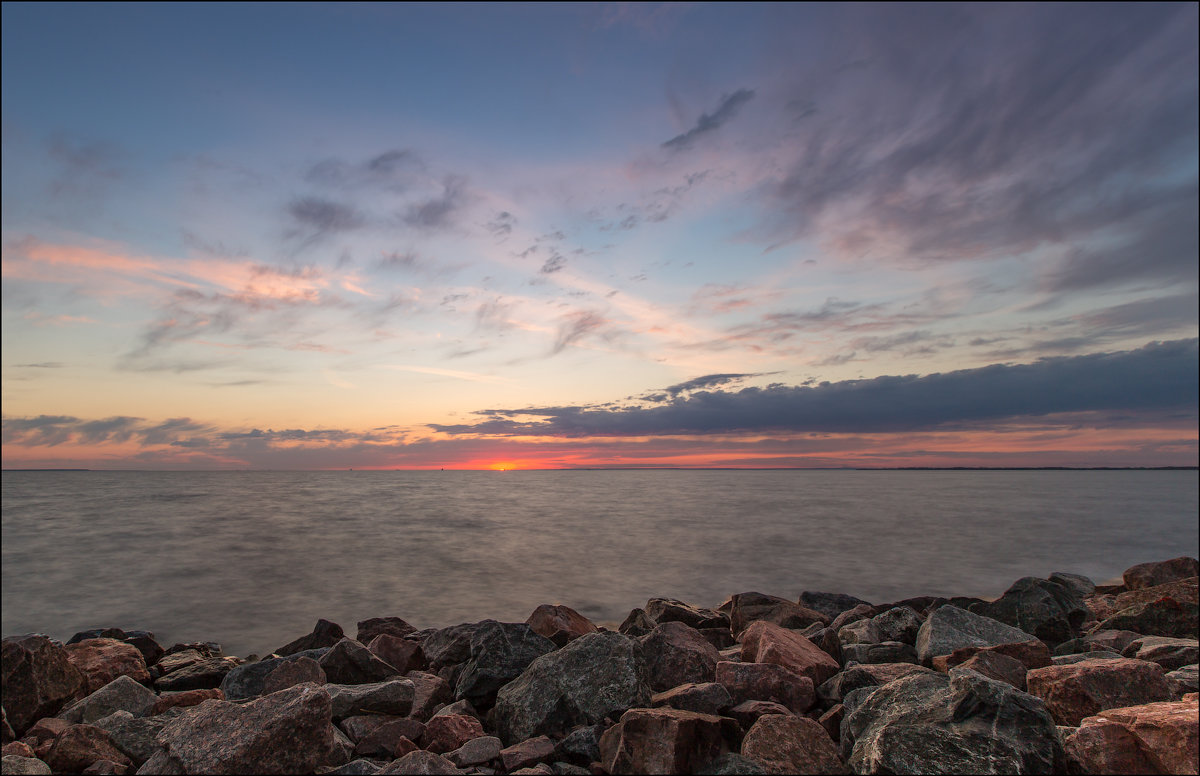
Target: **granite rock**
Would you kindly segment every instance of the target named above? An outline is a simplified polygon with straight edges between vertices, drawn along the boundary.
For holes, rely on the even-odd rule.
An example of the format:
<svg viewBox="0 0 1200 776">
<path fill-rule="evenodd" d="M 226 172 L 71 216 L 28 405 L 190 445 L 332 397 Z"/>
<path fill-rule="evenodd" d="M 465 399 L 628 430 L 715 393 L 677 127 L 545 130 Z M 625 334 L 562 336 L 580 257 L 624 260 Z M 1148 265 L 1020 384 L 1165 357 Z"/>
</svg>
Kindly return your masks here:
<svg viewBox="0 0 1200 776">
<path fill-rule="evenodd" d="M 769 774 L 849 774 L 850 770 L 841 759 L 834 743 L 825 729 L 818 722 L 808 718 L 789 715 L 771 715 L 760 717 L 746 734 L 742 744 L 741 754 L 761 766 Z"/>
<path fill-rule="evenodd" d="M 991 618 L 950 605 L 945 605 L 930 613 L 919 630 L 916 642 L 918 656 L 922 665 L 930 665 L 934 657 L 950 654 L 964 647 L 982 647 L 1013 643 L 1029 642 L 1037 640 L 1033 635 Z"/>
<path fill-rule="evenodd" d="M 647 709 L 637 708 L 625 712 L 618 723 L 604 732 L 599 744 L 602 765 L 608 774 L 691 774 L 727 750 L 720 719 L 715 716 L 668 708 Z"/>
<path fill-rule="evenodd" d="M 651 689 L 655 691 L 666 690 L 682 684 L 712 682 L 719 655 L 718 650 L 694 628 L 677 621 L 670 621 L 659 624 L 648 634 L 639 638 L 649 673 Z"/>
<path fill-rule="evenodd" d="M 275 650 L 274 654 L 283 657 L 309 651 L 333 646 L 346 636 L 341 627 L 335 623 L 324 619 L 319 619 L 311 632 Z"/>
<path fill-rule="evenodd" d="M 469 700 L 477 707 L 492 706 L 496 692 L 504 685 L 516 678 L 537 658 L 555 649 L 555 644 L 547 638 L 538 634 L 526 623 L 501 623 L 491 619 L 478 624 L 470 638 L 470 658 L 462 666 L 455 691 L 455 698 Z"/>
<path fill-rule="evenodd" d="M 525 622 L 534 632 L 550 640 L 559 648 L 568 642 L 587 634 L 597 631 L 597 627 L 580 613 L 567 606 L 543 604 L 537 607 Z"/>
<path fill-rule="evenodd" d="M 54 715 L 86 685 L 83 674 L 69 659 L 65 648 L 42 635 L 31 634 L 25 636 L 4 638 L 2 644 L 0 691 L 6 721 L 16 736 L 20 736 L 39 719 Z"/>
<path fill-rule="evenodd" d="M 1087 660 L 1069 665 L 1056 665 L 1029 671 L 1025 677 L 1029 692 L 1044 700 L 1046 706 L 1060 724 L 1078 726 L 1083 718 L 1092 716 L 1104 710 L 1172 699 L 1171 690 L 1159 665 L 1145 661 L 1123 658 L 1105 660 Z"/>
<path fill-rule="evenodd" d="M 806 638 L 795 632 L 765 621 L 756 621 L 745 630 L 741 639 L 742 650 L 741 655 L 743 662 L 771 663 L 784 666 L 810 678 L 816 687 L 840 670 L 840 665 L 830 656 Z"/>
</svg>

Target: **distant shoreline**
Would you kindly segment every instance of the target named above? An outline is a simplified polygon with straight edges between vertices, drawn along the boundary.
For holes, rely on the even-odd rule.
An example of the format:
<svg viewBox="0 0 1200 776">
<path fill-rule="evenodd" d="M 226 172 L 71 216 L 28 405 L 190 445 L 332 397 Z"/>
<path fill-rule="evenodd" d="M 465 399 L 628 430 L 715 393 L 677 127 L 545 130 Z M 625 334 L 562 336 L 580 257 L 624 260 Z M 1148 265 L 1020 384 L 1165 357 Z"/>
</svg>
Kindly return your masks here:
<svg viewBox="0 0 1200 776">
<path fill-rule="evenodd" d="M 1011 466 L 981 467 L 956 466 L 952 467 L 749 467 L 594 467 L 513 469 L 509 471 L 566 472 L 591 471 L 638 472 L 661 471 L 1200 471 L 1200 467 L 1194 466 L 1119 467 Z M 334 472 L 357 471 L 353 468 L 280 470 L 270 469 L 97 469 L 75 468 L 4 468 L 0 473 L 21 472 L 98 472 L 103 473 L 126 472 L 213 473 L 284 472 Z M 357 469 L 361 472 L 445 472 L 437 469 Z M 449 471 L 467 471 L 490 472 L 496 470 L 488 469 L 452 469 Z"/>
</svg>

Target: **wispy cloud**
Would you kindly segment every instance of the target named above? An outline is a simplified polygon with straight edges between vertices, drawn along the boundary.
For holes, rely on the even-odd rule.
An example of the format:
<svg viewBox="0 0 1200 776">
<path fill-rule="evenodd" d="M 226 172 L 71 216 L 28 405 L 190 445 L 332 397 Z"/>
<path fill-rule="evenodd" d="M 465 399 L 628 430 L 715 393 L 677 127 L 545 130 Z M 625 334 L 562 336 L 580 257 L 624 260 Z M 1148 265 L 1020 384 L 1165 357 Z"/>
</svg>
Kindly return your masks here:
<svg viewBox="0 0 1200 776">
<path fill-rule="evenodd" d="M 722 97 L 717 107 L 711 114 L 707 113 L 701 115 L 694 126 L 685 132 L 664 142 L 662 146 L 673 151 L 681 151 L 691 147 L 698 137 L 714 131 L 735 117 L 744 104 L 750 101 L 755 95 L 755 90 L 742 88 Z"/>
</svg>

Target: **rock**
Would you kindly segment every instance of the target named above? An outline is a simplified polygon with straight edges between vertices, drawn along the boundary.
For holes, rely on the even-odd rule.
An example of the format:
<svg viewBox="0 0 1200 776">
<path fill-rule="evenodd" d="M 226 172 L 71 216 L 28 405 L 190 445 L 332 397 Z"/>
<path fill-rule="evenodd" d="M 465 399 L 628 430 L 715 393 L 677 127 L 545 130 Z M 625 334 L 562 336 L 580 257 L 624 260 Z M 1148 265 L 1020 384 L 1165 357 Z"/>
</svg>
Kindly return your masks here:
<svg viewBox="0 0 1200 776">
<path fill-rule="evenodd" d="M 687 683 L 702 683 L 712 681 L 716 664 L 719 658 L 718 650 L 695 629 L 676 620 L 659 624 L 652 632 L 639 638 L 645 658 L 652 690 L 661 691 Z"/>
<path fill-rule="evenodd" d="M 1134 641 L 1142 638 L 1141 634 L 1126 630 L 1098 630 L 1090 633 L 1082 638 L 1084 649 L 1078 650 L 1084 652 L 1105 649 L 1123 654 L 1126 647 Z"/>
<path fill-rule="evenodd" d="M 469 700 L 478 707 L 492 706 L 495 694 L 500 688 L 520 675 L 534 659 L 555 649 L 554 643 L 547 638 L 536 633 L 526 623 L 502 623 L 492 620 L 480 622 L 470 637 L 470 659 L 463 664 L 455 691 L 455 698 Z"/>
<path fill-rule="evenodd" d="M 1089 612 L 1083 600 L 1073 589 L 1047 580 L 1034 577 L 1026 577 L 1018 580 L 996 601 L 972 604 L 969 611 L 1000 621 L 1029 633 L 1053 646 L 1079 635 L 1080 629 L 1089 616 Z"/>
<path fill-rule="evenodd" d="M 444 757 L 429 751 L 417 750 L 401 757 L 377 772 L 378 776 L 394 774 L 413 775 L 456 775 L 462 773 L 454 764 Z"/>
<path fill-rule="evenodd" d="M 142 654 L 147 666 L 154 666 L 165 653 L 164 649 L 154 638 L 153 634 L 145 631 L 136 631 L 128 633 L 124 641 L 138 649 Z"/>
<path fill-rule="evenodd" d="M 1082 575 L 1060 572 L 1053 572 L 1047 577 L 1048 581 L 1057 584 L 1070 590 L 1077 596 L 1082 599 L 1094 594 L 1096 590 L 1096 584 L 1089 578 Z"/>
<path fill-rule="evenodd" d="M 161 714 L 172 708 L 184 708 L 197 705 L 208 699 L 226 700 L 223 693 L 220 689 L 197 689 L 162 695 L 158 697 L 148 713 L 148 717 Z"/>
<path fill-rule="evenodd" d="M 828 627 L 832 629 L 836 632 L 846 625 L 858 621 L 871 618 L 881 610 L 869 604 L 864 603 L 844 611 L 832 620 Z"/>
<path fill-rule="evenodd" d="M 1138 590 L 1152 587 L 1200 575 L 1200 562 L 1195 558 L 1184 556 L 1165 561 L 1139 564 L 1126 570 L 1123 575 L 1123 582 L 1128 590 Z"/>
<path fill-rule="evenodd" d="M 974 646 L 957 649 L 948 655 L 937 656 L 931 661 L 935 671 L 948 672 L 949 668 L 956 666 L 976 655 L 985 652 L 992 652 L 1016 659 L 1028 669 L 1039 668 L 1052 665 L 1052 660 L 1048 647 L 1038 639 L 1026 642 L 1018 642 L 982 647 Z"/>
<path fill-rule="evenodd" d="M 0 754 L 7 755 L 14 755 L 22 757 L 31 758 L 37 757 L 33 749 L 26 743 L 19 741 L 12 741 L 0 747 Z"/>
<path fill-rule="evenodd" d="M 322 776 L 375 776 L 382 767 L 371 760 L 359 758 L 331 770 L 324 771 Z"/>
<path fill-rule="evenodd" d="M 147 716 L 157 699 L 155 694 L 128 676 L 119 676 L 108 684 L 60 712 L 59 717 L 73 724 L 84 723 L 89 724 L 118 710 L 128 711 L 135 716 Z"/>
<path fill-rule="evenodd" d="M 555 754 L 555 742 L 546 736 L 538 736 L 512 745 L 503 749 L 499 754 L 505 771 L 511 771 L 532 766 L 551 759 Z M 599 757 L 599 752 L 597 748 L 595 756 Z"/>
<path fill-rule="evenodd" d="M 919 673 L 933 673 L 930 669 L 912 664 L 905 663 L 901 664 L 871 664 L 850 666 L 824 683 L 816 691 L 820 698 L 831 703 L 837 703 L 843 701 L 847 695 L 857 689 L 884 685 L 899 678 Z"/>
<path fill-rule="evenodd" d="M 850 774 L 849 770 L 839 757 L 836 747 L 827 732 L 817 721 L 804 717 L 773 715 L 759 718 L 746 734 L 742 744 L 742 755 L 762 766 L 768 773 L 777 774 L 809 773 L 814 774 Z"/>
<path fill-rule="evenodd" d="M 222 680 L 220 688 L 227 700 L 234 701 L 256 697 L 263 694 L 265 678 L 282 663 L 305 657 L 317 659 L 327 652 L 329 647 L 320 649 L 295 653 L 285 657 L 268 658 L 255 663 L 242 664 L 231 670 Z"/>
<path fill-rule="evenodd" d="M 82 771 L 97 760 L 108 760 L 126 767 L 131 766 L 131 760 L 116 747 L 108 733 L 97 727 L 87 724 L 74 724 L 58 735 L 45 761 L 52 771 L 59 773 L 76 773 Z M 81 644 L 93 640 L 83 640 Z"/>
<path fill-rule="evenodd" d="M 1056 656 L 1052 658 L 1052 665 L 1071 665 L 1082 662 L 1087 661 L 1105 660 L 1118 659 L 1122 657 L 1119 653 L 1103 650 L 1099 650 L 1090 652 L 1074 654 L 1070 655 Z"/>
<path fill-rule="evenodd" d="M 710 682 L 706 683 L 686 683 L 652 695 L 650 707 L 665 706 L 682 710 L 713 715 L 719 715 L 735 704 L 727 688 L 720 683 Z"/>
<path fill-rule="evenodd" d="M 900 642 L 914 646 L 918 632 L 924 620 L 910 608 L 905 606 L 891 608 L 871 618 L 877 637 L 876 642 Z"/>
<path fill-rule="evenodd" d="M 762 716 L 773 714 L 791 715 L 791 711 L 786 706 L 773 701 L 749 700 L 738 704 L 729 710 L 728 716 L 736 720 L 742 728 L 748 730 Z"/>
<path fill-rule="evenodd" d="M 320 648 L 332 647 L 345 637 L 343 630 L 337 624 L 324 619 L 319 619 L 312 632 L 295 640 L 276 650 L 274 654 L 283 657 Z"/>
<path fill-rule="evenodd" d="M 2 759 L 2 765 L 0 765 L 0 772 L 6 774 L 36 776 L 48 776 L 53 773 L 49 766 L 39 759 L 5 754 Z"/>
<path fill-rule="evenodd" d="M 729 628 L 729 619 L 723 612 L 697 607 L 674 599 L 664 598 L 652 598 L 647 602 L 645 613 L 656 625 L 668 622 L 679 622 L 697 629 L 721 627 Z"/>
<path fill-rule="evenodd" d="M 84 677 L 84 684 L 80 692 L 86 694 L 94 692 L 120 676 L 127 676 L 144 685 L 150 685 L 151 679 L 144 658 L 137 648 L 116 640 L 102 638 L 100 639 L 87 639 L 64 647 L 68 658 Z"/>
<path fill-rule="evenodd" d="M 1174 697 L 1180 698 L 1189 693 L 1196 693 L 1200 688 L 1200 665 L 1194 664 L 1165 673 L 1165 675 Z"/>
<path fill-rule="evenodd" d="M 1108 710 L 1082 721 L 1079 731 L 1068 739 L 1068 746 L 1077 759 L 1081 760 L 1090 772 L 1108 772 L 1184 774 L 1196 774 L 1200 748 L 1197 695 L 1192 694 L 1188 700 L 1156 703 Z M 1108 750 L 1095 747 L 1098 738 L 1107 738 Z M 1117 725 L 1129 734 L 1127 738 L 1112 730 Z M 1085 731 L 1097 727 L 1106 732 L 1088 735 Z M 1118 760 L 1111 765 L 1121 770 L 1108 770 L 1112 759 Z"/>
<path fill-rule="evenodd" d="M 1083 718 L 1095 715 L 1104 710 L 1171 699 L 1171 690 L 1164 677 L 1162 668 L 1156 664 L 1133 659 L 1117 658 L 1108 660 L 1086 660 L 1070 665 L 1056 665 L 1029 671 L 1025 677 L 1029 692 L 1044 700 L 1046 706 L 1059 724 L 1078 726 Z"/>
<path fill-rule="evenodd" d="M 770 663 L 734 663 L 722 661 L 717 664 L 715 675 L 717 682 L 726 688 L 735 705 L 751 700 L 771 701 L 779 703 L 791 711 L 802 713 L 812 707 L 816 698 L 815 689 L 811 677 L 802 674 L 787 666 Z"/>
<path fill-rule="evenodd" d="M 804 607 L 818 612 L 826 617 L 831 621 L 835 619 L 844 612 L 863 605 L 870 607 L 870 603 L 856 597 L 844 594 L 805 591 L 800 594 L 798 603 Z"/>
<path fill-rule="evenodd" d="M 241 704 L 211 700 L 188 710 L 167 725 L 157 737 L 165 749 L 164 762 L 147 761 L 140 771 L 152 766 L 166 765 L 190 773 L 311 773 L 329 757 L 335 745 L 334 727 L 331 723 L 331 698 L 326 691 L 311 685 L 299 685 Z"/>
<path fill-rule="evenodd" d="M 689 774 L 713 760 L 726 750 L 719 717 L 669 708 L 647 709 L 639 708 L 626 711 L 617 724 L 605 731 L 600 740 L 601 763 L 608 774 Z"/>
<path fill-rule="evenodd" d="M 482 721 L 481 716 L 469 700 L 463 699 L 446 705 L 440 708 L 432 716 L 434 717 L 455 714 L 460 714 L 474 717 Z"/>
<path fill-rule="evenodd" d="M 402 638 L 416 631 L 417 629 L 399 617 L 384 617 L 380 618 L 371 618 L 357 623 L 357 632 L 355 640 L 362 644 L 367 644 L 379 635 L 389 635 L 393 637 Z"/>
<path fill-rule="evenodd" d="M 953 653 L 957 649 L 974 646 L 980 647 L 1004 644 L 1036 641 L 1035 637 L 1019 629 L 982 615 L 967 611 L 951 605 L 947 605 L 934 610 L 926 619 L 919 630 L 916 644 L 919 660 L 924 665 L 930 665 L 934 657 Z"/>
<path fill-rule="evenodd" d="M 299 656 L 294 659 L 281 662 L 272 669 L 264 678 L 263 683 L 262 694 L 270 694 L 303 683 L 327 684 L 328 678 L 318 662 L 309 657 Z"/>
<path fill-rule="evenodd" d="M 1167 672 L 1184 666 L 1200 662 L 1200 642 L 1195 639 L 1184 639 L 1156 636 L 1144 636 L 1128 644 L 1122 653 L 1126 657 L 1158 663 Z"/>
<path fill-rule="evenodd" d="M 842 646 L 841 651 L 845 663 L 856 662 L 862 664 L 908 663 L 914 664 L 918 663 L 917 653 L 914 647 L 909 644 L 897 641 L 886 641 L 879 643 L 847 644 Z"/>
<path fill-rule="evenodd" d="M 94 725 L 108 733 L 113 744 L 130 759 L 134 767 L 139 767 L 153 756 L 160 748 L 156 737 L 168 723 L 180 713 L 155 717 L 138 718 L 126 711 L 118 711 L 96 721 Z"/>
<path fill-rule="evenodd" d="M 592 772 L 587 768 L 580 767 L 569 763 L 559 761 L 551 764 L 550 768 L 556 776 L 591 776 Z"/>
<path fill-rule="evenodd" d="M 607 716 L 615 716 L 629 708 L 646 706 L 651 696 L 645 660 L 639 641 L 618 633 L 598 632 L 576 639 L 562 648 L 535 659 L 520 677 L 501 688 L 498 694 L 494 714 L 500 738 L 510 744 L 542 734 L 561 733 L 579 725 L 599 723 Z"/>
<path fill-rule="evenodd" d="M 710 763 L 704 766 L 700 772 L 712 776 L 728 776 L 738 774 L 768 774 L 767 770 L 757 763 L 735 752 L 725 752 Z"/>
<path fill-rule="evenodd" d="M 597 630 L 596 626 L 581 614 L 567 606 L 543 604 L 537 607 L 526 621 L 534 632 L 552 641 L 556 646 L 561 647 L 570 641 Z"/>
<path fill-rule="evenodd" d="M 844 705 L 839 703 L 833 706 L 818 718 L 818 722 L 826 731 L 829 735 L 832 741 L 836 744 L 840 736 L 840 724 L 845 715 L 845 709 Z"/>
<path fill-rule="evenodd" d="M 381 682 L 400 675 L 397 669 L 377 657 L 359 642 L 344 637 L 317 661 L 330 683 L 342 684 L 363 684 Z"/>
<path fill-rule="evenodd" d="M 599 740 L 605 729 L 604 724 L 577 727 L 555 744 L 553 757 L 557 760 L 561 760 L 577 765 L 587 765 L 600 760 Z"/>
<path fill-rule="evenodd" d="M 421 643 L 425 655 L 431 672 L 435 672 L 444 666 L 464 663 L 471 658 L 471 637 L 482 623 L 465 623 L 432 631 Z"/>
<path fill-rule="evenodd" d="M 1165 597 L 1172 598 L 1182 603 L 1196 604 L 1200 595 L 1198 588 L 1198 578 L 1194 576 L 1188 578 L 1165 582 L 1159 585 L 1120 593 L 1112 599 L 1112 606 L 1114 611 L 1119 611 L 1133 606 L 1158 600 Z"/>
<path fill-rule="evenodd" d="M 696 631 L 718 650 L 724 649 L 737 645 L 736 641 L 728 629 L 724 628 L 704 628 Z"/>
<path fill-rule="evenodd" d="M 467 767 L 485 764 L 499 757 L 501 752 L 502 746 L 500 739 L 492 736 L 483 736 L 467 741 L 457 749 L 446 754 L 446 758 L 459 767 Z"/>
<path fill-rule="evenodd" d="M 469 715 L 444 715 L 432 717 L 426 725 L 425 733 L 420 743 L 422 748 L 440 754 L 455 750 L 473 738 L 484 736 L 485 733 L 479 720 Z"/>
<path fill-rule="evenodd" d="M 848 623 L 837 630 L 837 637 L 841 648 L 855 644 L 872 644 L 880 641 L 880 636 L 876 630 L 873 618 L 867 618 Z"/>
<path fill-rule="evenodd" d="M 1065 758 L 1054 721 L 1040 700 L 973 671 L 959 667 L 952 669 L 949 678 L 937 673 L 915 674 L 898 679 L 874 690 L 845 715 L 841 730 L 841 750 L 854 773 L 1061 773 L 1065 767 Z"/>
<path fill-rule="evenodd" d="M 384 633 L 376 636 L 366 645 L 369 651 L 404 674 L 414 670 L 419 670 L 426 666 L 426 659 L 420 643 Z"/>
<path fill-rule="evenodd" d="M 403 735 L 414 741 L 418 740 L 424 732 L 424 725 L 419 721 L 394 715 L 374 714 L 365 714 L 363 715 L 353 715 L 336 723 L 353 743 L 357 743 L 379 727 L 390 722 L 404 721 L 409 724 Z"/>
<path fill-rule="evenodd" d="M 323 685 L 322 690 L 330 697 L 331 707 L 331 717 L 335 720 L 340 720 L 357 715 L 371 713 L 404 716 L 410 712 L 415 694 L 414 684 L 411 680 L 398 678 L 382 682 L 348 685 L 331 683 Z"/>
<path fill-rule="evenodd" d="M 353 751 L 353 755 L 391 760 L 402 757 L 419 748 L 415 741 L 425 735 L 425 727 L 419 723 L 409 724 L 416 721 L 401 719 L 384 722 L 356 742 Z M 417 738 L 412 737 L 416 734 Z"/>
<path fill-rule="evenodd" d="M 192 665 L 212 656 L 205 651 L 203 652 L 197 649 L 186 649 L 164 654 L 156 664 L 156 668 L 159 676 L 164 676 Z"/>
<path fill-rule="evenodd" d="M 742 633 L 742 662 L 772 663 L 782 665 L 810 678 L 816 687 L 838 672 L 841 666 L 830 656 L 810 641 L 797 633 L 765 621 L 755 621 Z"/>
<path fill-rule="evenodd" d="M 216 689 L 220 686 L 226 674 L 239 665 L 238 659 L 231 657 L 209 657 L 174 671 L 155 680 L 154 685 L 160 692 L 202 689 Z"/>
<path fill-rule="evenodd" d="M 639 608 L 634 608 L 621 624 L 618 629 L 619 632 L 626 635 L 637 637 L 644 636 L 653 630 L 657 623 L 647 615 L 645 611 Z"/>
<path fill-rule="evenodd" d="M 73 724 L 53 717 L 47 717 L 39 720 L 26 731 L 22 740 L 33 747 L 35 752 L 44 749 L 47 753 L 55 738 Z"/>
<path fill-rule="evenodd" d="M 1024 664 L 1015 658 L 992 651 L 981 651 L 959 665 L 963 668 L 973 670 L 992 679 L 1004 682 L 1021 691 L 1026 691 L 1026 676 L 1027 670 Z"/>
<path fill-rule="evenodd" d="M 1183 602 L 1168 596 L 1154 601 L 1137 604 L 1118 611 L 1098 624 L 1097 629 L 1122 629 L 1133 630 L 1141 634 L 1187 638 L 1196 638 L 1200 630 L 1197 625 L 1200 608 L 1195 603 Z"/>
<path fill-rule="evenodd" d="M 75 633 L 66 643 L 68 645 L 77 643 L 89 639 L 104 638 L 122 641 L 127 638 L 126 632 L 120 628 L 110 627 L 105 628 L 95 628 Z"/>
<path fill-rule="evenodd" d="M 85 678 L 69 659 L 66 649 L 42 635 L 32 634 L 18 637 L 3 638 L 0 683 L 0 693 L 6 721 L 16 736 L 20 736 L 39 719 L 56 714 L 85 684 Z"/>
<path fill-rule="evenodd" d="M 411 671 L 404 677 L 413 683 L 415 691 L 412 709 L 409 713 L 413 717 L 422 721 L 428 720 L 438 709 L 454 700 L 453 690 L 447 682 L 434 674 L 418 671 Z"/>
<path fill-rule="evenodd" d="M 830 619 L 821 613 L 780 597 L 754 592 L 734 594 L 728 601 L 729 621 L 729 629 L 734 634 L 740 634 L 754 621 L 767 621 L 788 629 L 802 629 L 816 623 L 827 625 Z"/>
</svg>

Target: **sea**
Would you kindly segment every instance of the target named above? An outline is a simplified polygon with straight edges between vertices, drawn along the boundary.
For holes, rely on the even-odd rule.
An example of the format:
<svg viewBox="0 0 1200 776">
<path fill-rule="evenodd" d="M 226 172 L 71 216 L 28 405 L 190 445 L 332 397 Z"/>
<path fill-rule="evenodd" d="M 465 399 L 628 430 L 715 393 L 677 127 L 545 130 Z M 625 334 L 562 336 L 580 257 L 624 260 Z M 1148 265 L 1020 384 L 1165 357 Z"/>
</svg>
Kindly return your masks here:
<svg viewBox="0 0 1200 776">
<path fill-rule="evenodd" d="M 733 593 L 756 591 L 796 599 L 802 591 L 842 592 L 879 604 L 920 595 L 995 597 L 1020 577 L 1070 571 L 1104 583 L 1136 563 L 1198 554 L 1198 473 L 1194 470 L 965 470 L 573 470 L 569 471 L 109 472 L 95 471 L 7 471 L 2 476 L 2 631 L 4 636 L 38 632 L 64 641 L 83 629 L 111 626 L 152 631 L 160 643 L 216 641 L 227 654 L 261 656 L 310 631 L 318 618 L 333 620 L 353 637 L 358 620 L 397 615 L 420 629 L 481 620 L 524 621 L 539 603 L 564 604 L 611 628 L 652 597 L 668 597 L 714 608 Z"/>
</svg>

